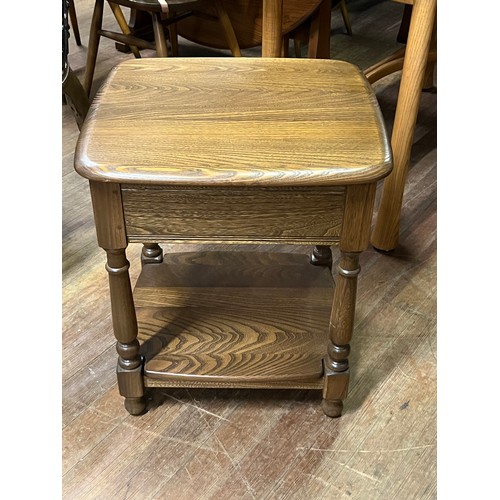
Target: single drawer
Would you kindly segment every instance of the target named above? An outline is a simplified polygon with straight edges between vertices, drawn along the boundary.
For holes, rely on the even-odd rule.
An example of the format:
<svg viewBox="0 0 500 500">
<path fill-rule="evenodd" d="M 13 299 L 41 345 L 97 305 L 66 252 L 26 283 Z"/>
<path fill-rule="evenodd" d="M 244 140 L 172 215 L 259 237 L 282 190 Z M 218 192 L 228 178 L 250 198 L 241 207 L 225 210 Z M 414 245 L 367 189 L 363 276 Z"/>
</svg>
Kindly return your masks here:
<svg viewBox="0 0 500 500">
<path fill-rule="evenodd" d="M 236 243 L 269 242 L 286 242 L 298 244 L 335 244 L 339 240 L 342 224 L 345 200 L 345 187 L 235 188 L 185 188 L 158 186 L 122 185 L 122 198 L 128 239 L 132 242 L 147 241 L 199 241 Z"/>
</svg>

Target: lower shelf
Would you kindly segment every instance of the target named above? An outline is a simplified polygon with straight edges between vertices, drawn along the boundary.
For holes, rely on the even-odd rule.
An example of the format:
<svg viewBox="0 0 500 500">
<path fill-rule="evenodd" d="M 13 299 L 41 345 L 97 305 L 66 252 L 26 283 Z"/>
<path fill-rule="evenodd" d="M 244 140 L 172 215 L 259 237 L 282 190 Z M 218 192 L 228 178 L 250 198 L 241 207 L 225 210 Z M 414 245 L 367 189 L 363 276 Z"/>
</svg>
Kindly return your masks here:
<svg viewBox="0 0 500 500">
<path fill-rule="evenodd" d="M 146 386 L 155 387 L 322 388 L 323 360 L 326 353 L 329 321 L 333 295 L 333 280 L 328 268 L 310 265 L 307 255 L 276 253 L 244 252 L 198 252 L 166 255 L 164 264 L 145 264 L 134 291 L 142 354 L 145 358 L 144 374 Z"/>
</svg>

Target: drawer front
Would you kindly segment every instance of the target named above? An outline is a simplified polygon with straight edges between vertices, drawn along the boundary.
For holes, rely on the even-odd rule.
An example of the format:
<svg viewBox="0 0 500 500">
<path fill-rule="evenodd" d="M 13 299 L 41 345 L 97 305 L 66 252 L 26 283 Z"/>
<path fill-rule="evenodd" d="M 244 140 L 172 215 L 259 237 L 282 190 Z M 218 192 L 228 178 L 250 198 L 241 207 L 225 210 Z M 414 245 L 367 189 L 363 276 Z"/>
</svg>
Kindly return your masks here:
<svg viewBox="0 0 500 500">
<path fill-rule="evenodd" d="M 151 186 L 122 185 L 122 199 L 128 238 L 130 242 L 147 241 L 197 241 L 237 243 L 265 242 L 286 242 L 302 244 L 334 244 L 339 241 L 345 204 L 345 187 L 283 188 L 179 188 Z"/>
</svg>

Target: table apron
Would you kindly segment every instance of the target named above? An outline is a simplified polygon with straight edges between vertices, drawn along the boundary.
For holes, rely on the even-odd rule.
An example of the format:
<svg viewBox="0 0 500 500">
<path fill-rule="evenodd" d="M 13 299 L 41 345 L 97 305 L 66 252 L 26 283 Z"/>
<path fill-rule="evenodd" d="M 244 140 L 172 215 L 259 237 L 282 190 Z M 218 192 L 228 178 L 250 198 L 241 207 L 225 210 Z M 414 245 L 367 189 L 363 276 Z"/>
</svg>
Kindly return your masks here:
<svg viewBox="0 0 500 500">
<path fill-rule="evenodd" d="M 165 241 L 227 243 L 285 243 L 311 245 L 333 245 L 338 243 L 342 228 L 346 196 L 346 190 L 344 186 L 336 187 L 233 188 L 187 188 L 134 185 L 121 185 L 123 209 L 128 242 Z"/>
</svg>

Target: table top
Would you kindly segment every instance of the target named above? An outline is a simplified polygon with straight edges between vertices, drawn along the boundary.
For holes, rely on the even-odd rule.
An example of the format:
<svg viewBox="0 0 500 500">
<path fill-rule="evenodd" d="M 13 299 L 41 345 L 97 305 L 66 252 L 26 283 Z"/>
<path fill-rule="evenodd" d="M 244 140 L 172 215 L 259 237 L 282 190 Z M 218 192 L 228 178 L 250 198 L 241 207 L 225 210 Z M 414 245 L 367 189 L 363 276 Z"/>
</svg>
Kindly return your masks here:
<svg viewBox="0 0 500 500">
<path fill-rule="evenodd" d="M 148 58 L 123 62 L 114 68 L 95 98 L 82 129 L 75 153 L 75 169 L 83 176 L 94 181 L 142 184 L 206 186 L 295 186 L 359 184 L 372 182 L 387 175 L 393 164 L 383 120 L 375 95 L 361 71 L 350 63 L 330 60 L 254 58 Z"/>
</svg>

